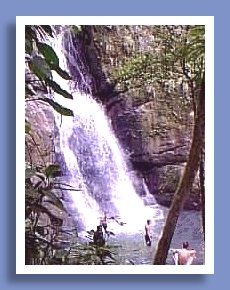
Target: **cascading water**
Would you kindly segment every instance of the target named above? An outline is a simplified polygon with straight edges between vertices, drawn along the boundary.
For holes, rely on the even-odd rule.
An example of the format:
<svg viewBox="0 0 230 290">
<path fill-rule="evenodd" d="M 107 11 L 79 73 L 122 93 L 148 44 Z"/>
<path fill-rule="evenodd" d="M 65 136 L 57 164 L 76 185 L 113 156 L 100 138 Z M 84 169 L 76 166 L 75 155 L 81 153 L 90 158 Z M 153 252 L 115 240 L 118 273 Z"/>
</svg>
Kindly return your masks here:
<svg viewBox="0 0 230 290">
<path fill-rule="evenodd" d="M 64 117 L 61 119 L 60 115 L 55 114 L 56 124 L 58 128 L 60 136 L 60 148 L 64 158 L 66 169 L 64 181 L 82 192 L 68 191 L 72 201 L 72 212 L 77 215 L 76 220 L 80 220 L 82 225 L 82 229 L 90 229 L 94 228 L 98 225 L 100 216 L 107 212 L 107 216 L 120 218 L 125 223 L 124 227 L 117 227 L 117 230 L 121 230 L 133 232 L 142 229 L 147 218 L 151 218 L 150 209 L 144 206 L 142 199 L 138 196 L 131 181 L 126 163 L 124 154 L 112 130 L 109 119 L 107 117 L 101 104 L 95 101 L 90 94 L 85 94 L 76 89 L 71 92 L 74 98 L 72 101 L 55 94 L 54 99 L 60 104 L 70 109 L 74 112 L 74 117 Z M 58 55 L 61 67 L 69 72 L 66 63 L 65 51 L 62 45 L 62 35 L 58 34 L 51 44 Z M 73 83 L 68 83 L 54 73 L 53 78 L 60 86 L 70 92 L 73 87 Z M 82 73 L 79 73 L 80 79 L 73 80 L 78 88 L 82 84 L 87 85 L 87 82 Z M 69 51 L 76 52 L 75 46 L 70 47 L 72 43 L 68 38 Z M 80 72 L 78 64 L 72 61 L 72 71 L 74 65 L 76 71 Z M 90 91 L 90 85 L 87 90 Z"/>
</svg>

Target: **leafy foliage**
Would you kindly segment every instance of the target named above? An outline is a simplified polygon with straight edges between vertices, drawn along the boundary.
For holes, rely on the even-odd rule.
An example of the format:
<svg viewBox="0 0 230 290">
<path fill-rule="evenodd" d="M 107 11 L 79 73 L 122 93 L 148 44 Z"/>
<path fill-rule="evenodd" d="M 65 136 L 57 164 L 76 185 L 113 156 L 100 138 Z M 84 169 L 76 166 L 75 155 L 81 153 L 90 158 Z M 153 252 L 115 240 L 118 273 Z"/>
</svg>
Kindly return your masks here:
<svg viewBox="0 0 230 290">
<path fill-rule="evenodd" d="M 172 54 L 172 59 L 179 63 L 182 74 L 186 79 L 191 90 L 191 96 L 193 103 L 194 114 L 195 118 L 192 142 L 187 163 L 184 172 L 176 189 L 172 203 L 170 207 L 162 233 L 159 239 L 157 249 L 153 263 L 156 265 L 161 265 L 165 264 L 170 245 L 176 226 L 179 215 L 190 192 L 200 163 L 202 159 L 201 157 L 204 146 L 205 114 L 205 77 L 204 54 L 205 50 L 204 39 L 204 33 L 205 31 L 203 26 L 199 26 L 195 27 L 186 27 L 185 33 L 182 34 L 181 41 L 174 47 L 178 49 Z M 169 50 L 170 53 L 173 47 L 169 47 L 166 51 L 166 56 Z"/>
<path fill-rule="evenodd" d="M 128 88 L 131 94 L 134 94 L 142 103 L 146 98 L 146 102 L 156 100 L 156 105 L 160 107 L 164 115 L 167 125 L 166 132 L 181 125 L 187 126 L 189 120 L 188 115 L 192 110 L 196 112 L 196 102 L 202 77 L 205 67 L 205 59 L 204 55 L 205 49 L 205 26 L 169 26 L 153 26 L 146 28 L 149 38 L 151 34 L 153 41 L 149 41 L 147 47 L 136 50 L 127 57 L 123 58 L 118 65 L 114 67 L 111 73 L 111 77 L 115 80 L 121 88 Z M 159 124 L 160 129 L 165 124 Z"/>
<path fill-rule="evenodd" d="M 27 164 L 25 169 L 26 185 L 25 213 L 26 257 L 26 264 L 57 264 L 98 265 L 106 265 L 116 263 L 112 249 L 108 246 L 98 247 L 91 242 L 87 243 L 79 239 L 77 235 L 76 229 L 64 229 L 63 224 L 63 217 L 62 217 L 56 213 L 59 211 L 68 215 L 68 214 L 61 197 L 54 193 L 55 188 L 59 188 L 60 183 L 55 182 L 55 174 L 61 170 L 57 164 L 51 164 L 46 167 L 39 170 Z M 66 237 L 65 241 L 62 237 Z"/>
<path fill-rule="evenodd" d="M 133 83 L 138 83 L 138 79 L 154 84 L 157 81 L 165 81 L 183 75 L 186 71 L 190 73 L 192 78 L 201 78 L 201 74 L 204 69 L 204 26 L 187 26 L 183 27 L 171 26 L 155 26 L 155 40 L 151 50 L 142 52 L 135 54 L 128 58 L 123 65 L 114 70 L 113 76 L 121 82 L 128 82 L 132 87 Z"/>
<path fill-rule="evenodd" d="M 32 140 L 32 146 L 36 148 L 43 162 L 38 167 L 30 155 L 30 149 L 26 147 L 30 158 L 30 162 L 26 163 L 25 172 L 25 229 L 26 253 L 25 260 L 26 264 L 107 264 L 113 261 L 113 255 L 109 248 L 100 248 L 79 240 L 76 228 L 72 228 L 65 229 L 63 226 L 63 220 L 72 218 L 69 215 L 64 203 L 63 191 L 68 190 L 74 190 L 78 194 L 78 190 L 67 184 L 62 183 L 56 178 L 62 174 L 60 166 L 55 163 L 47 163 L 42 157 L 44 152 L 41 152 L 40 148 L 35 139 L 33 129 L 30 122 L 26 118 L 25 123 L 25 132 L 27 140 Z M 25 44 L 26 60 L 27 69 L 26 73 L 25 94 L 26 102 L 31 101 L 36 102 L 40 101 L 45 103 L 63 116 L 73 116 L 72 110 L 65 108 L 47 95 L 50 90 L 68 99 L 73 99 L 72 95 L 64 89 L 52 79 L 52 72 L 54 71 L 67 81 L 72 79 L 68 73 L 59 66 L 59 59 L 56 53 L 51 46 L 47 44 L 46 40 L 53 37 L 53 31 L 51 26 L 41 25 L 43 26 L 26 26 L 25 30 L 26 34 Z M 41 97 L 40 93 L 36 96 L 38 85 L 45 93 Z M 80 27 L 72 26 L 69 28 L 76 33 L 79 32 Z"/>
<path fill-rule="evenodd" d="M 67 214 L 63 201 L 61 196 L 56 194 L 55 189 L 60 188 L 61 184 L 55 182 L 56 175 L 60 174 L 60 167 L 56 164 L 45 164 L 39 167 L 33 164 L 32 158 L 30 164 L 26 164 L 25 173 L 25 193 L 26 243 L 26 264 L 42 264 L 47 263 L 49 259 L 54 255 L 52 253 L 55 246 L 54 242 L 58 237 L 62 228 L 63 221 L 61 216 L 58 212 Z M 63 79 L 67 80 L 71 79 L 67 72 L 61 69 L 59 65 L 59 59 L 52 47 L 43 41 L 46 37 L 53 37 L 53 32 L 51 26 L 26 26 L 25 31 L 26 38 L 25 41 L 26 63 L 27 67 L 25 89 L 26 96 L 26 101 L 41 101 L 46 103 L 59 113 L 66 116 L 73 116 L 72 110 L 65 108 L 50 98 L 43 96 L 36 97 L 36 84 L 42 88 L 46 88 L 46 92 L 50 89 L 66 98 L 73 99 L 72 95 L 60 87 L 56 82 L 52 80 L 52 71 L 56 71 Z M 32 140 L 32 144 L 36 147 L 42 159 L 42 154 L 33 136 L 33 132 L 29 121 L 25 119 L 25 134 Z M 27 152 L 30 154 L 28 147 Z"/>
<path fill-rule="evenodd" d="M 25 198 L 26 205 L 25 209 L 26 227 L 26 264 L 75 264 L 82 265 L 86 264 L 90 265 L 109 264 L 114 263 L 115 259 L 111 250 L 108 246 L 98 247 L 91 243 L 88 245 L 82 241 L 78 241 L 76 230 L 74 229 L 63 230 L 63 218 L 56 213 L 59 211 L 68 214 L 61 198 L 52 191 L 61 184 L 55 182 L 55 178 L 51 177 L 61 170 L 57 164 L 51 164 L 42 170 L 42 171 L 27 165 L 25 170 L 26 182 L 26 200 Z M 67 236 L 67 240 L 63 241 L 63 236 Z"/>
<path fill-rule="evenodd" d="M 44 56 L 46 62 L 49 66 L 51 69 L 55 69 L 55 68 L 59 67 L 59 59 L 54 50 L 48 44 L 41 42 L 37 42 L 37 45 L 36 43 L 39 52 Z"/>
<path fill-rule="evenodd" d="M 69 256 L 69 262 L 70 260 L 71 264 L 86 265 L 106 265 L 115 264 L 116 262 L 114 255 L 113 249 L 108 246 L 100 247 L 94 245 L 94 244 L 90 243 L 89 245 L 80 244 L 76 244 L 71 247 L 70 255 Z"/>
<path fill-rule="evenodd" d="M 73 111 L 69 109 L 64 107 L 51 99 L 47 98 L 44 98 L 40 99 L 40 100 L 47 103 L 51 106 L 59 113 L 64 116 L 74 116 Z"/>
<path fill-rule="evenodd" d="M 29 78 L 27 76 L 25 85 L 26 91 L 26 99 L 31 99 L 34 94 L 32 88 L 34 83 L 38 84 L 42 87 L 48 88 L 58 94 L 62 95 L 64 98 L 73 99 L 72 95 L 64 89 L 52 79 L 52 71 L 54 71 L 58 74 L 65 80 L 71 80 L 71 78 L 67 72 L 62 69 L 59 65 L 59 59 L 56 53 L 51 46 L 46 43 L 44 39 L 52 38 L 53 36 L 52 28 L 49 26 L 26 26 L 25 31 L 26 38 L 25 41 L 26 63 L 30 72 L 34 76 Z M 73 111 L 63 107 L 55 102 L 51 99 L 44 97 L 43 100 L 49 104 L 54 110 L 63 115 L 68 116 L 73 116 Z M 36 101 L 39 99 L 33 99 Z"/>
</svg>

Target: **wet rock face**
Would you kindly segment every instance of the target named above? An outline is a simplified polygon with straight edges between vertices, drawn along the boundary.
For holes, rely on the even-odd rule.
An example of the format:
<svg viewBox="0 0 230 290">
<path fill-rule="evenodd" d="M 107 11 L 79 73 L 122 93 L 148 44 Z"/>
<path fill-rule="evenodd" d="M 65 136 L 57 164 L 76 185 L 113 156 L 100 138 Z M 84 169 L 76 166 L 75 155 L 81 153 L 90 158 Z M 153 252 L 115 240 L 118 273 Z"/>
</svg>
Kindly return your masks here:
<svg viewBox="0 0 230 290">
<path fill-rule="evenodd" d="M 103 103 L 108 99 L 114 94 L 114 88 L 115 84 L 110 80 L 108 78 L 103 68 L 103 64 L 101 60 L 100 52 L 97 48 L 94 38 L 95 27 L 88 25 L 81 27 L 81 34 L 80 32 L 76 38 L 76 34 L 68 33 L 64 34 L 64 46 L 67 53 L 66 55 L 68 67 L 72 77 L 76 81 L 77 85 L 77 89 L 85 93 L 89 93 L 93 94 L 94 98 Z M 82 75 L 85 81 L 81 83 L 78 82 L 82 79 Z"/>
<path fill-rule="evenodd" d="M 31 131 L 29 135 L 26 135 L 26 142 L 25 159 L 28 164 L 33 164 L 34 166 L 41 167 L 47 166 L 50 164 L 59 164 L 63 170 L 62 174 L 65 174 L 66 166 L 64 160 L 63 155 L 60 148 L 60 138 L 59 133 L 57 127 L 58 124 L 55 123 L 54 112 L 52 108 L 48 105 L 42 102 L 36 101 L 35 100 L 26 103 L 25 115 L 31 126 Z"/>
<path fill-rule="evenodd" d="M 157 202 L 162 205 L 168 207 L 170 206 L 181 176 L 184 170 L 184 163 L 179 165 L 166 165 L 159 168 L 155 168 L 145 173 L 145 178 L 146 182 L 154 195 Z M 185 203 L 184 208 L 187 210 L 200 210 L 201 204 L 200 206 L 199 187 L 199 181 L 198 176 L 196 178 L 188 199 Z"/>
<path fill-rule="evenodd" d="M 155 196 L 157 202 L 165 206 L 169 207 L 175 192 L 180 178 L 183 173 L 184 166 L 187 159 L 191 141 L 191 127 L 186 128 L 186 125 L 180 124 L 176 127 L 172 126 L 163 115 L 162 109 L 156 101 L 152 101 L 139 105 L 131 105 L 127 102 L 122 101 L 115 103 L 108 112 L 111 119 L 114 130 L 117 136 L 128 154 L 134 170 L 142 174 L 146 181 L 150 192 Z M 185 209 L 191 209 L 200 210 L 200 203 L 198 182 L 196 180 L 189 198 L 184 205 Z"/>
<path fill-rule="evenodd" d="M 174 98 L 169 95 L 165 96 L 159 95 L 155 91 L 153 87 L 147 87 L 144 83 L 141 89 L 131 89 L 126 92 L 109 97 L 105 94 L 101 97 L 111 121 L 115 133 L 126 152 L 134 170 L 139 174 L 144 177 L 148 186 L 150 193 L 154 194 L 158 202 L 169 207 L 174 194 L 187 159 L 191 141 L 193 122 L 193 117 L 187 112 L 182 113 L 182 118 L 174 118 L 173 115 L 180 111 L 180 104 L 178 100 L 180 96 Z M 119 28 L 119 36 L 114 27 L 111 31 L 98 28 L 90 30 L 91 40 L 90 50 L 84 52 L 91 58 L 93 54 L 98 63 L 100 60 L 100 65 L 95 65 L 92 61 L 90 68 L 92 75 L 95 75 L 98 83 L 100 78 L 98 67 L 103 71 L 101 83 L 105 84 L 105 78 L 108 83 L 113 81 L 110 78 L 112 69 L 117 66 L 124 46 L 124 41 L 128 36 L 130 44 L 137 36 L 135 29 L 126 30 Z M 185 209 L 199 209 L 200 205 L 198 186 L 195 184 L 189 199 L 185 205 Z M 108 42 L 106 45 L 102 45 L 97 41 L 102 37 L 106 38 Z M 128 49 L 130 55 L 132 49 L 138 49 L 138 43 Z M 144 33 L 146 38 L 148 34 Z"/>
<path fill-rule="evenodd" d="M 43 166 L 46 164 L 52 163 L 52 161 L 54 158 L 54 146 L 55 146 L 54 142 L 55 138 L 54 139 L 55 134 L 54 125 L 54 116 L 51 108 L 45 104 L 41 102 L 37 101 L 26 102 L 26 119 L 30 122 L 31 126 L 31 134 L 26 136 L 26 162 L 35 164 Z"/>
</svg>

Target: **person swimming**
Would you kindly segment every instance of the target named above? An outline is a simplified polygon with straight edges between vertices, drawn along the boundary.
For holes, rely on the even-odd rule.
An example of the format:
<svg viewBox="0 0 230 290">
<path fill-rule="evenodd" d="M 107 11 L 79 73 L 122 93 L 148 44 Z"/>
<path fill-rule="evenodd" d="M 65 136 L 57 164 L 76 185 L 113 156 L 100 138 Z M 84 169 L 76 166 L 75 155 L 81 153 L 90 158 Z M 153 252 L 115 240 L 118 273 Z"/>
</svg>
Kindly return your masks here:
<svg viewBox="0 0 230 290">
<path fill-rule="evenodd" d="M 192 249 L 188 249 L 189 245 L 190 244 L 186 241 L 187 242 L 183 242 L 182 247 L 182 249 L 175 249 L 173 252 L 173 258 L 176 266 L 177 265 L 191 265 L 193 262 L 194 258 L 196 258 L 196 250 Z"/>
</svg>

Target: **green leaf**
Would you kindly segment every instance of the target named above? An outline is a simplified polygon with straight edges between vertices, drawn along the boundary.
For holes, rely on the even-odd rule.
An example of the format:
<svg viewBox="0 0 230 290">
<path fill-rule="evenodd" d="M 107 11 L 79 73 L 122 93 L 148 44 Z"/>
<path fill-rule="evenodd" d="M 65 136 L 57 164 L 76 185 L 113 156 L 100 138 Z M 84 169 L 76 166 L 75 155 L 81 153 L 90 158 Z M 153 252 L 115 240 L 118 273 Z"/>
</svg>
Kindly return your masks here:
<svg viewBox="0 0 230 290">
<path fill-rule="evenodd" d="M 41 98 L 43 99 L 39 99 L 50 104 L 54 109 L 56 111 L 62 115 L 67 116 L 74 116 L 73 111 L 69 109 L 62 106 L 51 99 L 47 98 Z"/>
<path fill-rule="evenodd" d="M 29 61 L 29 67 L 30 69 L 41 81 L 51 77 L 52 76 L 51 71 L 44 58 L 43 58 L 39 56 L 34 56 L 32 60 Z"/>
<path fill-rule="evenodd" d="M 45 168 L 45 173 L 47 177 L 52 177 L 55 173 L 60 172 L 60 166 L 57 164 L 50 164 L 49 166 Z"/>
<path fill-rule="evenodd" d="M 66 98 L 71 99 L 73 99 L 73 96 L 65 90 L 60 87 L 60 85 L 59 85 L 54 81 L 50 79 L 46 79 L 45 82 L 46 80 L 47 86 L 48 84 L 50 88 L 51 87 L 54 91 L 55 92 L 61 95 Z"/>
<path fill-rule="evenodd" d="M 31 128 L 31 124 L 26 120 L 25 121 L 25 133 L 28 134 L 30 133 Z"/>
<path fill-rule="evenodd" d="M 55 71 L 64 79 L 67 80 L 71 80 L 72 79 L 67 72 L 63 70 L 59 67 L 58 67 L 54 69 L 56 70 Z"/>
<path fill-rule="evenodd" d="M 52 47 L 47 44 L 42 42 L 38 42 L 37 45 L 39 51 L 44 57 L 46 61 L 52 70 L 58 67 L 59 65 L 59 59 Z"/>
</svg>

